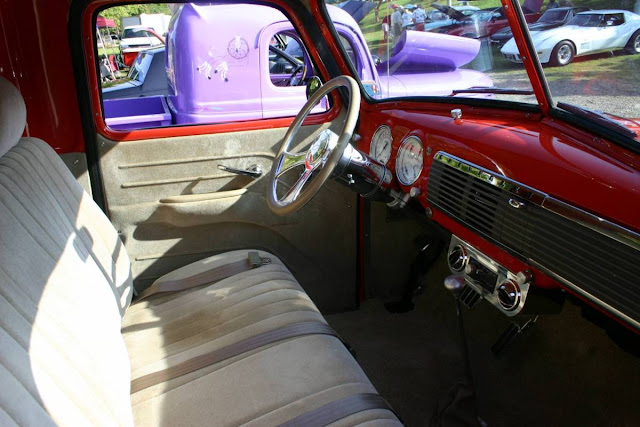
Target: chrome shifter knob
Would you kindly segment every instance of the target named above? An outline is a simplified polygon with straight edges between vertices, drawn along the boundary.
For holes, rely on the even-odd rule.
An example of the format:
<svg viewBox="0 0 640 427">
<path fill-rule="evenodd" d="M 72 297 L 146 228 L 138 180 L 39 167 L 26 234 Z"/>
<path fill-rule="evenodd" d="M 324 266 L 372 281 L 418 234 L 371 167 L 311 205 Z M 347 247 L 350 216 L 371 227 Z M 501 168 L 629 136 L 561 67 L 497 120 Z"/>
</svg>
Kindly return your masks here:
<svg viewBox="0 0 640 427">
<path fill-rule="evenodd" d="M 460 293 L 465 285 L 465 278 L 462 276 L 455 275 L 451 275 L 444 279 L 444 284 L 445 288 L 453 294 L 457 298 Z"/>
</svg>

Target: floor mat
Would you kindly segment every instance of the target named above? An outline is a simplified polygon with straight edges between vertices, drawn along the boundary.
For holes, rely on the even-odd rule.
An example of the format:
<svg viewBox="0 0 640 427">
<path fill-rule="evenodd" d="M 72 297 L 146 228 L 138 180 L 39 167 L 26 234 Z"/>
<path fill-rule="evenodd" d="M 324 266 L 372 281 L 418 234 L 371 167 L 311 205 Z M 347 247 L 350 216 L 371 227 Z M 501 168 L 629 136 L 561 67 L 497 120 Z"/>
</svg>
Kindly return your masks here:
<svg viewBox="0 0 640 427">
<path fill-rule="evenodd" d="M 507 318 L 484 301 L 473 310 L 463 310 L 478 398 L 479 415 L 489 426 L 592 425 L 637 425 L 640 415 L 638 400 L 640 389 L 640 360 L 619 348 L 607 335 L 604 330 L 582 318 L 579 307 L 567 301 L 561 314 L 541 316 L 524 340 L 517 342 L 498 360 L 490 352 L 491 346 L 510 322 Z M 359 362 L 377 389 L 401 415 L 408 426 L 426 426 L 438 403 L 456 383 L 463 379 L 464 367 L 459 348 L 459 339 L 453 299 L 441 283 L 448 273 L 444 256 L 429 275 L 429 284 L 412 312 L 397 314 L 388 313 L 379 299 L 368 300 L 356 311 L 327 316 L 328 322 L 356 349 Z"/>
</svg>

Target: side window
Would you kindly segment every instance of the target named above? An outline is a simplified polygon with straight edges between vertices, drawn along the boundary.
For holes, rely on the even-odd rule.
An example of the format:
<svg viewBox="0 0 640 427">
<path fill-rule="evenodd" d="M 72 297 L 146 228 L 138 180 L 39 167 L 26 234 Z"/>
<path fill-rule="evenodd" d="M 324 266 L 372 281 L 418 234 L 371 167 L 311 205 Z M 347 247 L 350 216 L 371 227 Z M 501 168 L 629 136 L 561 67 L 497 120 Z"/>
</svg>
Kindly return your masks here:
<svg viewBox="0 0 640 427">
<path fill-rule="evenodd" d="M 127 130 L 182 125 L 229 122 L 294 116 L 306 101 L 305 84 L 315 73 L 308 53 L 287 17 L 277 9 L 263 5 L 233 4 L 193 5 L 141 4 L 133 6 L 117 6 L 100 11 L 102 27 L 96 33 L 102 94 L 104 121 L 113 130 Z M 109 34 L 122 34 L 121 41 Z M 316 113 L 329 109 L 326 103 Z"/>
<path fill-rule="evenodd" d="M 305 84 L 308 79 L 314 75 L 310 60 L 298 36 L 293 32 L 288 31 L 281 32 L 273 36 L 268 46 L 269 66 L 269 71 L 271 82 L 276 86 L 297 86 Z"/>
<path fill-rule="evenodd" d="M 624 22 L 624 15 L 622 14 L 606 14 L 603 22 L 603 26 L 609 27 L 622 25 Z"/>
</svg>

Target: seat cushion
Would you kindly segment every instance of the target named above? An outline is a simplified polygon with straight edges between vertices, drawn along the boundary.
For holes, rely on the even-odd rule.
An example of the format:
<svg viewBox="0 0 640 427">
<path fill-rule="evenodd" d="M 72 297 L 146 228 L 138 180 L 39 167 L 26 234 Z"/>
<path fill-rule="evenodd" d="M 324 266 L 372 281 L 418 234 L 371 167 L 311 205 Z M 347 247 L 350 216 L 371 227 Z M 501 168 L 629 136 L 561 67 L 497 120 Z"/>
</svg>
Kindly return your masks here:
<svg viewBox="0 0 640 427">
<path fill-rule="evenodd" d="M 261 347 L 188 374 L 137 392 L 131 395 L 135 422 L 140 425 L 172 424 L 189 425 L 207 424 L 222 425 L 277 425 L 337 399 L 356 393 L 375 393 L 375 389 L 340 340 L 333 336 L 314 335 L 288 339 Z M 282 262 L 271 254 L 260 252 L 261 257 L 271 257 L 272 263 L 233 276 L 214 284 L 167 295 L 158 294 L 130 307 L 123 320 L 123 334 L 131 359 L 132 379 L 165 369 L 200 355 L 214 351 L 253 336 L 291 324 L 312 321 L 326 323 L 318 310 Z M 248 258 L 248 249 L 211 257 L 170 273 L 171 281 L 228 263 Z M 369 410 L 343 420 L 346 426 L 370 421 L 398 423 L 394 415 L 387 410 Z"/>
</svg>

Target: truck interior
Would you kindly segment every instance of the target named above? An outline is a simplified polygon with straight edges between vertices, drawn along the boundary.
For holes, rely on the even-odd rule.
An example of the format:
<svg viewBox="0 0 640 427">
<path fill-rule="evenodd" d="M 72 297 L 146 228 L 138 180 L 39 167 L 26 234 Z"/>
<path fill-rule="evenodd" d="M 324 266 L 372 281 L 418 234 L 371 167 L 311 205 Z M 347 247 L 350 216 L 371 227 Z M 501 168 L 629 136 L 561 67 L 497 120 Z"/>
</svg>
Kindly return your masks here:
<svg viewBox="0 0 640 427">
<path fill-rule="evenodd" d="M 500 52 L 487 40 L 406 29 L 373 48 L 367 22 L 383 38 L 382 16 L 415 5 L 369 1 L 362 19 L 322 0 L 228 1 L 163 5 L 171 16 L 166 35 L 166 94 L 103 96 L 96 22 L 109 9 L 147 4 L 136 0 L 6 1 L 0 7 L 0 246 L 0 425 L 433 426 L 552 425 L 634 425 L 640 417 L 640 339 L 640 105 L 637 90 L 605 79 L 616 73 L 637 75 L 640 28 L 599 56 L 574 63 L 585 91 L 558 92 L 559 68 L 541 67 L 518 0 L 496 0 L 511 28 L 522 62 L 516 65 L 483 54 Z M 229 23 L 231 37 L 203 37 L 213 18 Z M 110 121 L 110 107 L 127 103 L 123 121 Z M 589 60 L 614 64 L 584 72 Z M 142 111 L 149 101 L 162 106 L 162 113 Z M 610 10 L 625 7 L 619 0 L 606 0 Z M 591 111 L 586 97 L 606 107 Z M 492 85 L 456 81 L 457 75 Z M 436 86 L 446 79 L 446 97 Z"/>
</svg>

